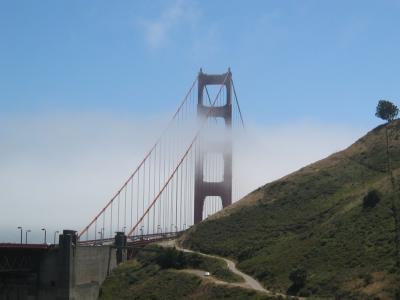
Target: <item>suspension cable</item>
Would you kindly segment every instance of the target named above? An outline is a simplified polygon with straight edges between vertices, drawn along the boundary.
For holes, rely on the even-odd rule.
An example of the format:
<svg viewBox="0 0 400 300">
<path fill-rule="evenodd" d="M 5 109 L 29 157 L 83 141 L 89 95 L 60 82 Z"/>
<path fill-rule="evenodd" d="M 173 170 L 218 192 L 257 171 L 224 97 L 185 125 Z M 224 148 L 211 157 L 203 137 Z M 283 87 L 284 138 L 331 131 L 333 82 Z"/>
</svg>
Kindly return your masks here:
<svg viewBox="0 0 400 300">
<path fill-rule="evenodd" d="M 236 92 L 235 86 L 232 77 L 231 79 L 232 84 L 235 100 L 235 101 L 237 105 L 241 121 L 243 128 L 245 129 L 244 121 L 243 118 L 239 103 Z"/>
<path fill-rule="evenodd" d="M 135 170 L 128 178 L 122 186 L 111 198 L 103 208 L 93 219 L 79 234 L 78 237 L 78 241 L 80 238 L 90 227 L 97 219 L 110 205 L 117 197 L 127 185 L 129 182 L 135 175 L 142 166 L 147 159 L 151 154 L 164 135 L 173 123 L 173 122 L 180 111 L 186 102 L 194 87 L 197 81 L 197 77 L 196 77 L 191 86 L 177 110 L 169 122 L 165 129 L 155 143 Z"/>
<path fill-rule="evenodd" d="M 142 221 L 150 210 L 152 208 L 163 192 L 174 176 L 178 169 L 181 165 L 185 159 L 192 148 L 197 139 L 200 134 L 201 131 L 205 125 L 211 113 L 214 109 L 214 106 L 222 90 L 222 88 L 225 84 L 227 77 L 228 79 L 228 73 L 225 77 L 220 89 L 212 105 L 208 111 L 204 120 L 200 127 L 197 131 L 189 146 L 182 157 L 179 161 L 178 164 L 173 170 L 172 174 L 171 174 L 161 190 L 159 191 L 157 195 L 154 199 L 150 204 L 142 216 L 137 222 L 133 228 L 132 227 L 127 235 L 127 236 L 131 236 L 132 233 L 136 228 Z"/>
</svg>

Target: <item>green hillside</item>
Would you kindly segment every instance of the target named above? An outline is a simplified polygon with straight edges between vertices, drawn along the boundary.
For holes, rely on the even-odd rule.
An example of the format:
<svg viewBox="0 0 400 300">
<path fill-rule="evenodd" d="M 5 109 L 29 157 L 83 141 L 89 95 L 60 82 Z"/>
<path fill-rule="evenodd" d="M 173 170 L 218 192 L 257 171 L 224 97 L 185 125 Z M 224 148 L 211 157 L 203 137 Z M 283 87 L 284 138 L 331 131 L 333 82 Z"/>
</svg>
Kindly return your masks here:
<svg viewBox="0 0 400 300">
<path fill-rule="evenodd" d="M 374 129 L 347 149 L 299 170 L 281 179 L 261 187 L 228 209 L 190 229 L 182 240 L 184 246 L 207 253 L 211 253 L 232 258 L 239 262 L 238 267 L 244 271 L 255 276 L 269 289 L 307 296 L 312 295 L 320 297 L 336 297 L 340 299 L 394 299 L 399 296 L 399 270 L 396 264 L 396 232 L 395 219 L 392 201 L 399 201 L 398 193 L 393 190 L 387 170 L 385 125 Z M 396 121 L 389 124 L 391 164 L 396 178 L 400 171 L 400 122 Z M 294 286 L 288 276 L 297 268 L 307 273 L 305 286 L 301 288 Z M 363 198 L 372 190 L 376 191 L 378 203 L 365 206 Z"/>
<path fill-rule="evenodd" d="M 141 299 L 145 300 L 152 299 L 184 300 L 189 299 L 198 300 L 221 299 L 252 300 L 261 300 L 280 299 L 250 290 L 239 287 L 233 287 L 221 284 L 215 284 L 211 278 L 202 278 L 184 271 L 190 269 L 209 270 L 215 279 L 227 282 L 241 282 L 242 278 L 230 272 L 224 261 L 218 259 L 205 257 L 194 253 L 186 253 L 170 248 L 163 248 L 155 246 L 149 246 L 139 252 L 135 260 L 129 261 L 117 267 L 101 286 L 99 300 L 130 299 Z"/>
</svg>

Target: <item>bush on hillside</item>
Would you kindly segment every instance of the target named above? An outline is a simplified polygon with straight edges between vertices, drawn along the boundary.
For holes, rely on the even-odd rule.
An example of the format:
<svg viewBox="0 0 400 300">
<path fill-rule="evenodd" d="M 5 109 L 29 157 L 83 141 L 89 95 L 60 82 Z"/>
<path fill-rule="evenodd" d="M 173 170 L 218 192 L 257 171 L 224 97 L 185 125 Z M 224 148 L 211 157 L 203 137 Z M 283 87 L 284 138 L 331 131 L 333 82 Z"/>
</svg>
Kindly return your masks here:
<svg viewBox="0 0 400 300">
<path fill-rule="evenodd" d="M 400 299 L 400 288 L 398 288 L 395 292 L 395 299 Z"/>
<path fill-rule="evenodd" d="M 159 254 L 156 258 L 156 262 L 162 269 L 173 268 L 179 269 L 184 267 L 186 264 L 184 253 L 175 249 L 176 248 L 167 248 Z"/>
<path fill-rule="evenodd" d="M 294 295 L 298 293 L 300 289 L 301 289 L 305 286 L 307 278 L 307 272 L 304 268 L 298 267 L 293 270 L 289 275 L 289 279 L 293 282 L 292 283 L 291 287 L 287 290 L 288 294 Z"/>
<path fill-rule="evenodd" d="M 379 203 L 380 199 L 379 193 L 375 190 L 372 190 L 368 192 L 368 193 L 363 199 L 363 207 L 364 209 L 368 208 L 372 208 L 376 206 Z"/>
<path fill-rule="evenodd" d="M 368 274 L 363 274 L 359 277 L 361 277 L 362 280 L 363 278 L 364 284 L 365 286 L 370 285 L 373 281 L 373 276 L 371 274 L 367 273 Z"/>
<path fill-rule="evenodd" d="M 204 260 L 198 255 L 191 253 L 186 253 L 186 264 L 192 268 L 199 268 L 199 267 L 203 262 Z"/>
</svg>

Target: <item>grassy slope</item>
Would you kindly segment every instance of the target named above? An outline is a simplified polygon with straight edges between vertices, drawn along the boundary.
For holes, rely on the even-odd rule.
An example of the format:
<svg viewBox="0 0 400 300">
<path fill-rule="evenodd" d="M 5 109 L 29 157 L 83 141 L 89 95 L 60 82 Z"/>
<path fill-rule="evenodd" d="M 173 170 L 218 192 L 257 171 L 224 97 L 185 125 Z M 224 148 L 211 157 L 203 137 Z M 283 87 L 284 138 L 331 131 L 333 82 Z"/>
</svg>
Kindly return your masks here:
<svg viewBox="0 0 400 300">
<path fill-rule="evenodd" d="M 323 296 L 341 295 L 347 297 L 367 298 L 372 295 L 388 299 L 393 298 L 396 278 L 394 237 L 395 233 L 395 225 L 391 208 L 391 197 L 395 196 L 386 173 L 386 166 L 384 126 L 379 126 L 347 149 L 260 188 L 225 212 L 192 228 L 182 241 L 184 245 L 201 251 L 231 257 L 239 262 L 239 268 L 255 276 L 267 286 L 285 292 L 290 286 L 288 275 L 295 267 L 300 266 L 306 269 L 308 273 L 307 285 L 302 293 Z M 399 174 L 400 158 L 399 121 L 390 125 L 392 143 L 391 150 L 395 174 Z M 382 197 L 377 206 L 371 209 L 362 209 L 362 198 L 370 189 L 377 189 Z"/>
<path fill-rule="evenodd" d="M 166 248 L 155 245 L 149 245 L 137 254 L 137 260 L 143 265 L 148 265 L 156 263 L 159 263 L 160 257 L 164 257 L 164 261 L 167 261 L 170 267 L 177 269 L 194 269 L 208 271 L 217 279 L 227 282 L 243 282 L 243 278 L 239 275 L 235 274 L 228 269 L 226 262 L 221 259 L 203 256 L 198 254 L 179 251 L 174 248 Z"/>
<path fill-rule="evenodd" d="M 106 280 L 102 285 L 99 300 L 124 299 L 166 299 L 170 300 L 177 299 L 192 299 L 196 300 L 217 299 L 251 299 L 268 300 L 270 297 L 248 290 L 236 287 L 232 288 L 226 286 L 213 284 L 208 281 L 204 281 L 197 276 L 180 271 L 172 268 L 168 269 L 162 269 L 155 261 L 156 257 L 161 253 L 162 249 L 152 248 L 156 251 L 148 251 L 140 253 L 137 260 L 130 261 L 119 266 Z M 200 256 L 199 259 L 205 259 L 199 263 L 203 267 L 209 267 L 213 269 L 220 267 L 220 263 Z"/>
</svg>

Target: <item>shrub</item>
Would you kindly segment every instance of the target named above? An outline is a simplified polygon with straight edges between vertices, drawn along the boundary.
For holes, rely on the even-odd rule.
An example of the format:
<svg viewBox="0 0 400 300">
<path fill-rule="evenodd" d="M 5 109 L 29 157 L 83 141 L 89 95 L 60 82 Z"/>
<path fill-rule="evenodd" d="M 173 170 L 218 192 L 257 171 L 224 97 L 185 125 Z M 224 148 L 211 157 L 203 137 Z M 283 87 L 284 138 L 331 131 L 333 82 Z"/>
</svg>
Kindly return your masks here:
<svg viewBox="0 0 400 300">
<path fill-rule="evenodd" d="M 364 196 L 363 201 L 363 207 L 364 209 L 368 208 L 372 208 L 376 206 L 380 200 L 380 198 L 379 194 L 376 190 L 372 190 L 368 192 L 366 196 Z"/>
<path fill-rule="evenodd" d="M 167 248 L 159 254 L 156 258 L 156 262 L 162 269 L 173 268 L 179 269 L 184 267 L 186 263 L 184 253 L 175 249 L 176 248 Z"/>
<path fill-rule="evenodd" d="M 292 282 L 292 283 L 291 287 L 287 290 L 288 294 L 294 295 L 298 293 L 300 289 L 301 289 L 305 286 L 307 278 L 307 271 L 303 268 L 299 267 L 295 269 L 289 274 L 289 278 Z"/>
<path fill-rule="evenodd" d="M 295 286 L 300 287 L 300 288 L 304 286 L 306 282 L 307 277 L 307 273 L 305 269 L 301 268 L 296 268 L 290 273 L 289 278 Z"/>
<path fill-rule="evenodd" d="M 372 283 L 373 279 L 372 275 L 368 273 L 369 274 L 364 274 L 360 277 L 363 279 L 364 283 L 365 287 L 366 286 Z"/>
<path fill-rule="evenodd" d="M 194 268 L 198 268 L 200 266 L 203 261 L 203 259 L 198 255 L 191 253 L 186 253 L 186 264 L 191 267 Z"/>
<path fill-rule="evenodd" d="M 398 300 L 400 299 L 400 288 L 398 288 L 395 292 L 395 299 Z"/>
<path fill-rule="evenodd" d="M 260 280 L 264 280 L 266 278 L 272 279 L 270 278 L 274 276 L 273 275 L 272 273 L 269 269 L 265 268 L 257 268 L 254 273 L 255 273 L 256 278 Z"/>
</svg>

